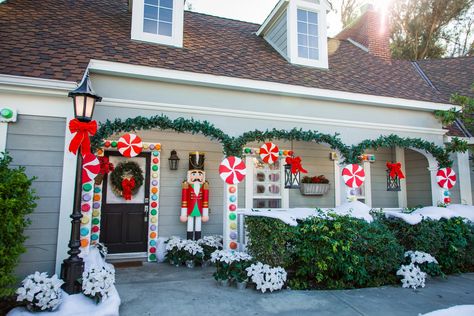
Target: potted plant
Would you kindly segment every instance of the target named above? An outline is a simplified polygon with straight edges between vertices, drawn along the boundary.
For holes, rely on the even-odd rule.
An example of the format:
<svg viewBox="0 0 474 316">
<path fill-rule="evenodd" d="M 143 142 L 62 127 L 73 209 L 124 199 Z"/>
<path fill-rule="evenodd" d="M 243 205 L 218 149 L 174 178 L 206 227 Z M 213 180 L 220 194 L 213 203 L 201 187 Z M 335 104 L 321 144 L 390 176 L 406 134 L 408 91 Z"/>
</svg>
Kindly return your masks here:
<svg viewBox="0 0 474 316">
<path fill-rule="evenodd" d="M 184 248 L 186 245 L 186 241 L 181 239 L 181 238 L 174 236 L 173 236 L 166 241 L 166 260 L 170 262 L 169 263 L 178 267 L 185 263 L 185 253 Z"/>
<path fill-rule="evenodd" d="M 215 263 L 216 267 L 216 272 L 214 273 L 214 277 L 220 286 L 228 286 L 230 282 L 236 282 L 238 288 L 246 288 L 246 283 L 248 278 L 246 274 L 246 268 L 250 266 L 252 258 L 251 256 L 243 252 L 239 252 L 227 250 L 218 250 L 211 254 L 211 262 Z"/>
<path fill-rule="evenodd" d="M 239 290 L 242 290 L 246 288 L 248 280 L 247 270 L 246 269 L 251 266 L 252 262 L 249 260 L 244 259 L 246 258 L 242 258 L 231 263 L 229 270 L 229 274 L 230 278 L 231 281 L 235 282 L 236 286 Z"/>
<path fill-rule="evenodd" d="M 324 175 L 321 175 L 317 176 L 305 176 L 301 181 L 300 191 L 302 195 L 322 195 L 326 194 L 329 190 L 329 181 Z"/>
<path fill-rule="evenodd" d="M 61 287 L 64 282 L 55 275 L 49 278 L 46 272 L 40 273 L 41 272 L 36 272 L 28 276 L 22 281 L 22 286 L 18 288 L 16 292 L 17 296 L 17 300 L 26 303 L 26 309 L 31 312 L 46 311 L 53 311 L 58 308 L 62 301 L 62 294 Z"/>
<path fill-rule="evenodd" d="M 203 256 L 202 267 L 206 267 L 209 266 L 210 261 L 212 253 L 217 250 L 221 250 L 223 246 L 222 243 L 222 236 L 204 236 L 203 238 L 197 241 L 199 245 L 203 248 L 203 252 L 204 254 Z"/>
<path fill-rule="evenodd" d="M 197 263 L 201 263 L 203 259 L 204 253 L 203 248 L 196 242 L 198 241 L 190 240 L 186 240 L 185 243 L 186 243 L 183 249 L 184 251 L 184 259 L 187 267 L 190 268 L 194 268 L 195 264 Z"/>
</svg>

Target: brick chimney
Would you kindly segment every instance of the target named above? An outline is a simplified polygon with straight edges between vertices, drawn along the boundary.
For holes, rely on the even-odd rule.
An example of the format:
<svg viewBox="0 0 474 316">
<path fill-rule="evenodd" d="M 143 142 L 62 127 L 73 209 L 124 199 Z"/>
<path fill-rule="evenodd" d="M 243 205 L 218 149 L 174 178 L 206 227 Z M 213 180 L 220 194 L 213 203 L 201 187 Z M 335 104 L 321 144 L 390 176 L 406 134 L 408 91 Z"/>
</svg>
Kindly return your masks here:
<svg viewBox="0 0 474 316">
<path fill-rule="evenodd" d="M 375 10 L 372 5 L 365 5 L 362 10 L 363 12 L 361 16 L 339 33 L 336 37 L 336 39 L 347 40 L 353 41 L 365 47 L 368 51 L 371 54 L 378 57 L 386 62 L 391 62 L 391 55 L 389 42 L 390 38 L 390 31 L 388 23 L 388 17 Z"/>
</svg>

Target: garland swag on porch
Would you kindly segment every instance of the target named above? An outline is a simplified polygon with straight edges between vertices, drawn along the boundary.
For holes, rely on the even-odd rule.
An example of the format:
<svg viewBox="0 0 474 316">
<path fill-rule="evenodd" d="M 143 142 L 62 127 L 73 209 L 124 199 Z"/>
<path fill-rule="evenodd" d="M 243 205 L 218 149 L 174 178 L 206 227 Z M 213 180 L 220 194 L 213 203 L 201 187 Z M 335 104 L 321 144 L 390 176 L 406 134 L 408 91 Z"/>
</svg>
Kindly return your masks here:
<svg viewBox="0 0 474 316">
<path fill-rule="evenodd" d="M 207 121 L 200 121 L 192 119 L 178 118 L 173 120 L 164 115 L 159 115 L 148 118 L 140 116 L 133 118 L 129 118 L 124 121 L 120 119 L 99 123 L 99 128 L 92 140 L 92 147 L 96 150 L 103 145 L 104 140 L 117 133 L 151 129 L 171 130 L 181 133 L 201 134 L 211 139 L 219 141 L 223 147 L 223 151 L 226 156 L 234 156 L 241 157 L 243 148 L 248 143 L 254 141 L 266 141 L 275 139 L 311 142 L 328 144 L 333 150 L 337 150 L 345 160 L 344 163 L 360 163 L 359 157 L 368 149 L 388 148 L 396 146 L 403 148 L 415 148 L 423 150 L 431 154 L 437 161 L 440 168 L 451 167 L 453 163 L 449 157 L 450 153 L 457 152 L 466 152 L 468 143 L 455 137 L 452 142 L 444 148 L 419 138 L 403 138 L 393 134 L 386 136 L 381 136 L 374 140 L 365 140 L 357 145 L 348 146 L 343 143 L 338 134 L 331 135 L 309 130 L 305 131 L 301 129 L 281 130 L 276 129 L 263 131 L 256 130 L 247 132 L 238 137 L 229 136 L 223 131 Z"/>
</svg>

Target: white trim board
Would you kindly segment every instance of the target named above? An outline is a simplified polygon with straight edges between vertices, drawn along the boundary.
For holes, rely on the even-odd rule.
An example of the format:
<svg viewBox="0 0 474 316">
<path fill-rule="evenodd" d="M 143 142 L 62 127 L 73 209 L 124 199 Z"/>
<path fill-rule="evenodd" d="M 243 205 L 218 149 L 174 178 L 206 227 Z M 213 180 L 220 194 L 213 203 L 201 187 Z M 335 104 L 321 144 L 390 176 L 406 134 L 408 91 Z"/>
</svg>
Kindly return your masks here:
<svg viewBox="0 0 474 316">
<path fill-rule="evenodd" d="M 295 85 L 270 82 L 258 80 L 245 79 L 182 71 L 112 62 L 92 59 L 89 64 L 88 69 L 94 73 L 114 75 L 185 84 L 223 88 L 228 89 L 298 97 L 339 102 L 347 102 L 355 104 L 361 104 L 426 111 L 443 110 L 448 110 L 454 107 L 458 109 L 461 108 L 449 104 L 429 102 L 390 97 L 379 96 L 333 90 L 325 89 L 304 87 Z"/>
<path fill-rule="evenodd" d="M 56 96 L 67 97 L 67 92 L 73 90 L 77 87 L 77 82 L 54 80 L 30 77 L 6 75 L 0 73 L 0 91 L 5 92 L 40 95 L 51 96 Z"/>
<path fill-rule="evenodd" d="M 7 135 L 8 129 L 8 123 L 4 122 L 0 122 L 0 154 L 6 150 Z"/>
<path fill-rule="evenodd" d="M 117 107 L 141 109 L 157 111 L 170 111 L 180 113 L 206 115 L 216 115 L 235 118 L 255 119 L 257 117 L 263 120 L 303 123 L 342 127 L 351 127 L 389 131 L 398 132 L 405 132 L 439 135 L 444 135 L 447 131 L 443 129 L 426 128 L 409 126 L 355 121 L 332 119 L 291 115 L 252 111 L 239 110 L 210 107 L 194 106 L 178 104 L 164 103 L 121 99 L 107 98 L 103 98 L 102 102 L 98 105 Z"/>
</svg>

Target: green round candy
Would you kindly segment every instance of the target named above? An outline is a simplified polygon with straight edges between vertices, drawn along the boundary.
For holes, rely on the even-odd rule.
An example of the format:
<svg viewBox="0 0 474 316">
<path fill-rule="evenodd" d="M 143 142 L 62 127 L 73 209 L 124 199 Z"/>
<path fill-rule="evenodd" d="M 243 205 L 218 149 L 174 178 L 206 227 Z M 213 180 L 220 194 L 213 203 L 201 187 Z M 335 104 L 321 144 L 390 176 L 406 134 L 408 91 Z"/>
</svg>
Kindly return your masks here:
<svg viewBox="0 0 474 316">
<path fill-rule="evenodd" d="M 83 190 L 87 192 L 88 192 L 92 189 L 92 185 L 89 183 L 83 185 Z"/>
<path fill-rule="evenodd" d="M 100 221 L 98 218 L 94 218 L 92 221 L 92 224 L 97 225 L 101 222 Z"/>
<path fill-rule="evenodd" d="M 157 216 L 157 210 L 156 209 L 152 209 L 151 211 L 151 215 L 155 216 L 156 214 Z"/>
<path fill-rule="evenodd" d="M 245 148 L 244 152 L 248 154 L 249 153 L 251 152 L 251 149 L 249 148 Z"/>
<path fill-rule="evenodd" d="M 158 167 L 159 166 L 156 165 L 152 166 L 152 170 L 155 171 L 159 170 L 158 169 Z"/>
<path fill-rule="evenodd" d="M 236 218 L 236 214 L 235 213 L 231 213 L 229 216 L 230 221 L 231 220 L 235 220 Z"/>
<path fill-rule="evenodd" d="M 155 261 L 156 259 L 156 255 L 155 254 L 151 254 L 149 257 L 150 262 L 151 261 Z"/>
<path fill-rule="evenodd" d="M 115 148 L 116 146 L 117 148 L 117 143 L 118 142 L 114 141 L 111 143 L 111 146 Z"/>
<path fill-rule="evenodd" d="M 95 187 L 94 190 L 95 193 L 100 193 L 101 192 L 101 188 L 99 187 Z"/>
<path fill-rule="evenodd" d="M 12 118 L 13 116 L 13 111 L 11 109 L 5 108 L 1 110 L 0 114 L 3 118 L 8 119 Z"/>
</svg>

